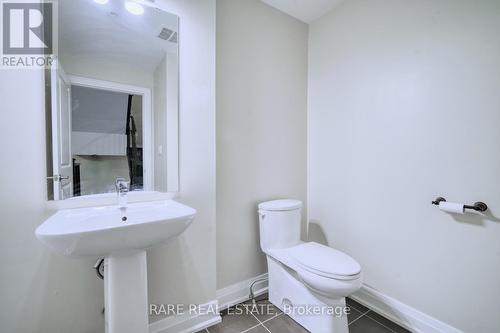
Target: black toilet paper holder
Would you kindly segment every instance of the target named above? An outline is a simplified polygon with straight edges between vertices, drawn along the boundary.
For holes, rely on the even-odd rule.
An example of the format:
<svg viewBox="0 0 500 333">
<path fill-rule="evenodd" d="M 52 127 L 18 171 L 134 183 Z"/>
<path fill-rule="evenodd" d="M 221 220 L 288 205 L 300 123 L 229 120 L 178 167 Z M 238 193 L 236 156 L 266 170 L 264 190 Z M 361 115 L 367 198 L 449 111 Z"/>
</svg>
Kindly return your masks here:
<svg viewBox="0 0 500 333">
<path fill-rule="evenodd" d="M 476 211 L 483 212 L 487 210 L 488 208 L 488 206 L 483 202 L 477 202 L 473 204 L 475 205 L 464 205 L 464 208 L 467 209 L 471 209 Z M 442 197 L 439 197 L 432 201 L 433 206 L 434 205 L 439 205 L 440 202 L 446 202 L 446 199 Z"/>
</svg>

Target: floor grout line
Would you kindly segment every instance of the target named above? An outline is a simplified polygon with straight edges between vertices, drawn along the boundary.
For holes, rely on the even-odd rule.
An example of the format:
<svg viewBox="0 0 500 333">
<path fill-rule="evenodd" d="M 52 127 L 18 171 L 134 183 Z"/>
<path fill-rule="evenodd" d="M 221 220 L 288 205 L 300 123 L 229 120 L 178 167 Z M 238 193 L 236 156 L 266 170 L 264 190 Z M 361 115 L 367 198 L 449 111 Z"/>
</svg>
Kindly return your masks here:
<svg viewBox="0 0 500 333">
<path fill-rule="evenodd" d="M 354 307 L 352 307 L 358 311 L 358 312 L 362 313 L 361 316 L 360 316 L 348 324 L 348 326 L 352 324 L 361 318 L 365 316 L 371 320 L 382 326 L 387 329 L 391 332 L 393 333 L 397 333 L 397 332 L 380 322 L 373 318 L 368 314 L 371 312 L 375 313 L 379 314 L 378 313 L 370 309 L 363 313 L 359 310 Z"/>
<path fill-rule="evenodd" d="M 250 312 L 251 315 L 261 324 L 263 323 L 258 319 L 260 318 L 256 318 L 258 317 L 254 315 L 253 312 Z"/>
<path fill-rule="evenodd" d="M 352 325 L 354 323 L 364 316 L 364 314 L 361 314 L 360 316 L 349 323 L 348 322 L 348 326 Z"/>
<path fill-rule="evenodd" d="M 241 332 L 242 333 L 247 332 L 259 326 L 263 326 L 267 331 L 267 328 L 263 325 L 262 324 L 262 322 L 254 315 L 253 311 L 250 311 L 250 314 L 257 320 L 258 324 L 248 329 Z M 247 310 L 248 312 L 248 307 Z"/>
<path fill-rule="evenodd" d="M 375 319 L 371 317 L 367 314 L 366 316 L 373 321 L 388 329 L 389 330 L 394 333 L 398 333 L 396 332 L 392 329 L 382 323 L 381 323 Z M 376 313 L 375 311 L 374 313 Z"/>
<path fill-rule="evenodd" d="M 357 318 L 349 323 L 348 322 L 348 326 L 352 324 L 364 316 L 365 316 L 372 310 L 368 310 L 364 312 L 363 312 L 353 307 L 355 310 L 361 313 L 361 315 Z M 371 319 L 373 318 L 367 317 Z"/>
<path fill-rule="evenodd" d="M 361 313 L 365 313 L 364 314 L 370 311 L 373 311 L 367 307 L 363 307 L 368 310 L 362 310 L 357 308 L 357 307 L 353 305 L 345 304 L 350 307 L 351 307 L 357 311 Z"/>
<path fill-rule="evenodd" d="M 260 326 L 264 327 L 264 329 L 270 333 L 272 332 L 265 326 L 264 326 L 262 321 L 256 316 L 255 315 L 252 311 L 251 314 L 258 322 L 259 322 Z"/>
<path fill-rule="evenodd" d="M 278 317 L 283 314 L 283 312 L 278 314 L 277 314 L 272 317 L 267 319 L 262 322 L 262 324 L 263 324 L 272 320 Z"/>
<path fill-rule="evenodd" d="M 363 310 L 359 309 L 354 305 L 346 304 L 346 306 L 352 307 L 352 308 L 361 313 L 364 315 L 371 311 L 374 311 L 369 308 L 359 303 L 359 304 L 363 306 L 366 310 Z"/>
<path fill-rule="evenodd" d="M 271 317 L 263 321 L 262 321 L 251 311 L 250 313 L 259 323 L 262 326 L 270 333 L 273 333 L 263 324 L 265 323 L 276 318 L 282 314 L 284 313 L 282 312 Z M 256 326 L 252 327 L 251 328 L 246 330 L 240 333 L 246 332 L 258 326 L 257 324 Z"/>
<path fill-rule="evenodd" d="M 263 327 L 270 333 L 272 333 L 266 326 L 262 324 Z"/>
<path fill-rule="evenodd" d="M 262 326 L 264 326 L 259 322 L 258 324 L 251 327 L 241 332 L 242 333 L 248 332 L 249 331 L 257 327 Z"/>
<path fill-rule="evenodd" d="M 363 312 L 361 316 L 357 318 L 347 325 L 350 325 L 364 316 L 368 317 L 369 319 L 377 323 L 387 329 L 391 332 L 393 333 L 397 333 L 397 332 L 382 323 L 371 317 L 368 313 L 371 312 L 378 314 L 378 313 L 370 309 L 367 310 L 369 311 Z M 350 306 L 357 310 L 358 312 L 362 312 L 354 306 L 352 305 L 348 305 Z"/>
</svg>

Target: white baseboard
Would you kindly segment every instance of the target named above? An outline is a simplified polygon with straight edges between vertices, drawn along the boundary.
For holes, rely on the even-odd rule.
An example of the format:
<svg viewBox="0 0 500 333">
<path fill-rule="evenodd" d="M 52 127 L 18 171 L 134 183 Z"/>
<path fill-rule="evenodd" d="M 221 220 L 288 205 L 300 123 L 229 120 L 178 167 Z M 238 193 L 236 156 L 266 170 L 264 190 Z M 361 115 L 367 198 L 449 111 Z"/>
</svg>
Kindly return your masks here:
<svg viewBox="0 0 500 333">
<path fill-rule="evenodd" d="M 255 281 L 262 278 L 267 279 L 269 275 L 266 273 L 261 275 L 229 286 L 216 291 L 216 295 L 219 305 L 219 310 L 222 310 L 232 306 L 243 302 L 249 300 L 249 289 L 251 284 Z M 268 288 L 268 281 L 266 280 L 255 284 L 253 289 L 254 291 L 254 295 L 257 296 L 267 292 Z"/>
<path fill-rule="evenodd" d="M 149 326 L 149 333 L 192 333 L 197 332 L 221 322 L 221 317 L 218 313 L 216 314 L 188 315 L 182 315 L 169 317 L 152 323 Z M 202 305 L 200 306 L 203 308 L 208 308 L 217 309 L 217 301 L 215 300 Z"/>
<path fill-rule="evenodd" d="M 403 303 L 381 293 L 368 285 L 363 285 L 359 291 L 349 297 L 355 300 L 396 323 L 415 333 L 463 333 L 463 332 L 424 313 Z"/>
</svg>

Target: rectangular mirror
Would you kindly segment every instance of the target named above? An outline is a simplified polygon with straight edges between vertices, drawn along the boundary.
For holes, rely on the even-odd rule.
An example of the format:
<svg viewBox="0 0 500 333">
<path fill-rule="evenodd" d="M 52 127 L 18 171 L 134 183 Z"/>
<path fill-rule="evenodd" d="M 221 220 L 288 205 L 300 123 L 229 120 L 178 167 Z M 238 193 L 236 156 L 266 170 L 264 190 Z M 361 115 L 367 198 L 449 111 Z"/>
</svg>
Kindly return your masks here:
<svg viewBox="0 0 500 333">
<path fill-rule="evenodd" d="M 115 182 L 117 178 L 125 178 L 129 183 L 130 191 L 146 191 L 177 192 L 179 188 L 178 173 L 178 17 L 155 7 L 154 1 L 99 0 L 58 0 L 58 56 L 51 69 L 46 71 L 47 183 L 48 200 L 62 200 L 75 197 L 115 192 Z"/>
</svg>

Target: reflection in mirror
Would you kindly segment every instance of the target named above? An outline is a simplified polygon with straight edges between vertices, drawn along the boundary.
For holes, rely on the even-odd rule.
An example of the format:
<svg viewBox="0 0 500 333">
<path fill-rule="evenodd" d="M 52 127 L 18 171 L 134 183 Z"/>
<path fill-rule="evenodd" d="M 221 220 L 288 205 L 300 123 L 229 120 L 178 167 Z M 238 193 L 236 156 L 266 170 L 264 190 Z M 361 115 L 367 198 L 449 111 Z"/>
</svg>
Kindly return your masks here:
<svg viewBox="0 0 500 333">
<path fill-rule="evenodd" d="M 73 196 L 77 196 L 111 192 L 115 190 L 115 179 L 120 178 L 130 179 L 129 190 L 143 190 L 143 177 L 142 114 L 142 96 L 117 92 L 77 86 L 71 86 L 72 100 L 72 145 L 73 167 L 75 177 L 73 181 Z"/>
<path fill-rule="evenodd" d="M 47 157 L 48 199 L 60 200 L 74 197 L 115 192 L 116 178 L 125 178 L 129 183 L 130 191 L 178 191 L 178 127 L 178 17 L 154 7 L 151 2 L 145 1 L 136 2 L 142 10 L 131 11 L 125 6 L 126 0 L 111 0 L 104 2 L 85 0 L 59 0 L 59 49 L 58 60 L 46 76 L 48 100 L 47 113 Z"/>
</svg>

